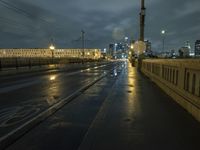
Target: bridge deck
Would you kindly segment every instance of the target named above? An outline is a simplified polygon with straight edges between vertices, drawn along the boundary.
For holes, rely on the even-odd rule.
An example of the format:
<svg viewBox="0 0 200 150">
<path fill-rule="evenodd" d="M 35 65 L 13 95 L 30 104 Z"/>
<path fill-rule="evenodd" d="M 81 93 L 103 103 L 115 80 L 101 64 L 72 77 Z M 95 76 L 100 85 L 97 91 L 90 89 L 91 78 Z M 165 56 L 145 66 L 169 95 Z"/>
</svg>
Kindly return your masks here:
<svg viewBox="0 0 200 150">
<path fill-rule="evenodd" d="M 114 86 L 109 85 L 112 80 L 104 80 L 96 86 L 90 89 L 82 96 L 68 106 L 64 107 L 63 110 L 58 112 L 53 116 L 48 119 L 7 149 L 40 149 L 44 148 L 53 149 L 57 148 L 58 149 L 101 150 L 109 149 L 122 150 L 133 150 L 131 149 L 140 150 L 154 149 L 171 150 L 184 150 L 199 149 L 200 129 L 200 124 L 195 119 L 163 92 L 154 84 L 148 79 L 139 73 L 129 65 L 121 73 L 114 85 Z M 62 123 L 58 123 L 60 115 L 62 118 Z M 105 86 L 104 90 L 99 90 L 100 86 L 103 87 Z"/>
</svg>

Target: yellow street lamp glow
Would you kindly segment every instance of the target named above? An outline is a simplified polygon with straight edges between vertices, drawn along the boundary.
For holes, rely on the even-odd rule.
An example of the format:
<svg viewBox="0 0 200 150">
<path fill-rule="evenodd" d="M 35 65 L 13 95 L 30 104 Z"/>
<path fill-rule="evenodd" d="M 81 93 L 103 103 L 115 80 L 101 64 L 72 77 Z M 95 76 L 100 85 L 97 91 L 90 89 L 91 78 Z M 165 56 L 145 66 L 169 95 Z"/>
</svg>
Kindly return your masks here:
<svg viewBox="0 0 200 150">
<path fill-rule="evenodd" d="M 134 45 L 132 43 L 131 45 L 131 49 L 134 49 Z"/>
<path fill-rule="evenodd" d="M 142 54 L 145 50 L 146 48 L 146 44 L 142 41 L 136 41 L 134 45 L 134 48 L 135 52 L 139 53 L 137 54 Z"/>
<path fill-rule="evenodd" d="M 52 50 L 56 49 L 55 48 L 52 44 L 49 48 Z"/>
</svg>

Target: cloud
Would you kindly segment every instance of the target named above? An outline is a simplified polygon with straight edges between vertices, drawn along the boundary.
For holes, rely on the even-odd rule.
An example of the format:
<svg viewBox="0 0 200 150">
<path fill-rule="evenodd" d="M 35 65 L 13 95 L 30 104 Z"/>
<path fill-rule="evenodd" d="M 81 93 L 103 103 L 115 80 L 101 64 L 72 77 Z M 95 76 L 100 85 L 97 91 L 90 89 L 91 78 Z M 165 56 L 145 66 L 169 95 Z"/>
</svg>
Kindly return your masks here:
<svg viewBox="0 0 200 150">
<path fill-rule="evenodd" d="M 187 2 L 180 8 L 176 11 L 176 14 L 177 18 L 186 17 L 189 15 L 196 13 L 200 13 L 200 7 L 199 9 L 200 4 L 200 1 L 195 1 L 193 2 L 189 1 Z"/>
<path fill-rule="evenodd" d="M 74 42 L 73 41 L 80 38 L 80 33 L 83 28 L 86 33 L 86 46 L 101 48 L 107 47 L 110 42 L 120 41 L 125 35 L 138 40 L 139 30 L 139 22 L 140 0 L 61 0 L 14 0 L 5 0 L 23 11 L 18 10 L 8 9 L 0 3 L 0 47 L 47 47 L 51 40 L 49 39 L 53 38 L 56 45 L 56 47 L 80 47 L 81 45 L 80 41 Z M 199 0 L 175 0 L 171 1 L 161 0 L 146 0 L 147 13 L 146 18 L 145 34 L 146 38 L 150 39 L 154 50 L 158 51 L 162 49 L 162 38 L 160 34 L 160 29 L 167 29 L 166 41 L 169 48 L 178 48 L 182 46 L 186 39 L 194 43 L 195 39 L 199 39 L 199 33 L 196 31 L 200 30 L 200 21 L 199 17 L 200 13 L 199 8 L 200 3 Z"/>
</svg>

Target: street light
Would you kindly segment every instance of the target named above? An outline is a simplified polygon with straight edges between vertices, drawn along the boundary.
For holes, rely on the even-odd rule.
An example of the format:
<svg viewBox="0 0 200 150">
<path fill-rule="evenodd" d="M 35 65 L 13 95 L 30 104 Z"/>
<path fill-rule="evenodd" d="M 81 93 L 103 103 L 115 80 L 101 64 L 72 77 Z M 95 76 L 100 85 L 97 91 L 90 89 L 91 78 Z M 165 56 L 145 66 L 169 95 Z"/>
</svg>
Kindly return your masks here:
<svg viewBox="0 0 200 150">
<path fill-rule="evenodd" d="M 134 45 L 132 43 L 131 45 L 131 49 L 134 49 Z"/>
<path fill-rule="evenodd" d="M 54 50 L 56 48 L 52 45 L 51 44 L 49 48 L 52 50 Z"/>
<path fill-rule="evenodd" d="M 161 33 L 164 34 L 167 32 L 164 30 L 162 30 Z"/>
<path fill-rule="evenodd" d="M 53 63 L 54 54 L 55 46 L 51 44 L 49 48 L 51 50 L 52 54 L 52 65 Z"/>
<path fill-rule="evenodd" d="M 131 60 L 132 58 L 133 53 L 134 55 L 134 43 L 131 43 L 129 47 L 129 52 L 128 53 Z"/>
<path fill-rule="evenodd" d="M 163 38 L 162 41 L 162 45 L 163 43 L 162 48 L 163 53 L 165 49 L 165 36 L 166 32 L 167 31 L 163 30 L 161 32 Z"/>
</svg>

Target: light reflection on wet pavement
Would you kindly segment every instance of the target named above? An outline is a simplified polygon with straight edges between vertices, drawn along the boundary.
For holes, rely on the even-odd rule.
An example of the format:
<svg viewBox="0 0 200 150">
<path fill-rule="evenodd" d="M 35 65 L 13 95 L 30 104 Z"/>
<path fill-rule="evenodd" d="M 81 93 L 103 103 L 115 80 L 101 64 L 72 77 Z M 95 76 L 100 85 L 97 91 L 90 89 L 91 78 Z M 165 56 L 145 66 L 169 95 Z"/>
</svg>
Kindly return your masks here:
<svg viewBox="0 0 200 150">
<path fill-rule="evenodd" d="M 8 86 L 4 88 L 11 88 L 8 90 L 3 91 L 0 94 L 1 99 L 0 114 L 0 137 L 4 135 L 13 129 L 17 128 L 17 127 L 31 119 L 33 117 L 37 115 L 41 112 L 60 101 L 78 89 L 86 85 L 100 76 L 105 73 L 110 71 L 114 67 L 118 64 L 114 64 L 110 65 L 104 65 L 84 70 L 83 72 L 79 71 L 74 73 L 55 73 L 48 75 L 44 75 L 35 77 L 31 77 L 31 79 L 24 79 L 24 77 L 20 80 L 23 82 L 18 81 L 13 84 L 9 84 L 9 81 L 0 86 L 3 90 L 3 85 Z M 24 85 L 20 87 L 20 84 Z M 32 84 L 27 84 L 31 82 Z"/>
</svg>

